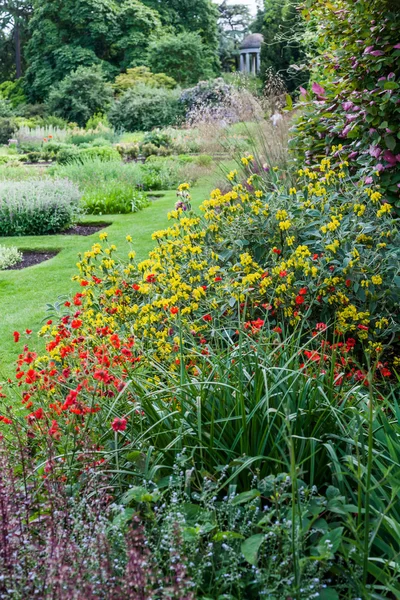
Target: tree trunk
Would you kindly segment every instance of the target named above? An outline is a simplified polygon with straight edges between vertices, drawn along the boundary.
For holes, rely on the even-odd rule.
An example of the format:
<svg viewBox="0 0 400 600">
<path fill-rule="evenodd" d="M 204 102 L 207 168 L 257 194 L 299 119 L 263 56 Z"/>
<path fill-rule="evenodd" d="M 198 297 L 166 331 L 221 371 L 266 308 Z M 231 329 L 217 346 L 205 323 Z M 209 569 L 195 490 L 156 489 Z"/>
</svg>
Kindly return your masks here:
<svg viewBox="0 0 400 600">
<path fill-rule="evenodd" d="M 16 76 L 16 80 L 22 77 L 21 53 L 21 49 L 20 28 L 19 23 L 16 18 L 14 31 L 15 51 L 15 56 Z"/>
</svg>

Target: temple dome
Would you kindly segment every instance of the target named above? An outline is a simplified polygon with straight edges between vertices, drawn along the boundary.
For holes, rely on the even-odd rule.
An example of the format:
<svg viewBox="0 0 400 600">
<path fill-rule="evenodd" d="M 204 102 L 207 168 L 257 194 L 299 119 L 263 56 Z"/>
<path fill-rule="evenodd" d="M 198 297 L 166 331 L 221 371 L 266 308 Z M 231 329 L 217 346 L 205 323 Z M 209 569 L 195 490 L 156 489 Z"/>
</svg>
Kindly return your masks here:
<svg viewBox="0 0 400 600">
<path fill-rule="evenodd" d="M 261 46 L 264 40 L 264 38 L 262 34 L 255 33 L 247 36 L 245 38 L 241 44 L 240 47 L 241 51 L 242 50 L 253 48 L 261 48 Z"/>
</svg>

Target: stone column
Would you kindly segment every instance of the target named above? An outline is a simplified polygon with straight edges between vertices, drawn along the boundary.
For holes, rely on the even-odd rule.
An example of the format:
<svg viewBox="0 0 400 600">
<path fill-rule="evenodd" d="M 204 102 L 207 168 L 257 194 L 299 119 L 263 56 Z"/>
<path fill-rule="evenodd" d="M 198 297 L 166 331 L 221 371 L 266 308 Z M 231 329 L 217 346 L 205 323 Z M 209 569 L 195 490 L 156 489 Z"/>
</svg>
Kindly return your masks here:
<svg viewBox="0 0 400 600">
<path fill-rule="evenodd" d="M 251 72 L 251 64 L 250 66 L 251 55 L 248 53 L 246 53 L 246 72 L 249 73 Z"/>
<path fill-rule="evenodd" d="M 244 72 L 245 70 L 245 66 L 244 55 L 241 51 L 240 56 L 240 68 L 239 66 L 240 72 Z"/>
</svg>

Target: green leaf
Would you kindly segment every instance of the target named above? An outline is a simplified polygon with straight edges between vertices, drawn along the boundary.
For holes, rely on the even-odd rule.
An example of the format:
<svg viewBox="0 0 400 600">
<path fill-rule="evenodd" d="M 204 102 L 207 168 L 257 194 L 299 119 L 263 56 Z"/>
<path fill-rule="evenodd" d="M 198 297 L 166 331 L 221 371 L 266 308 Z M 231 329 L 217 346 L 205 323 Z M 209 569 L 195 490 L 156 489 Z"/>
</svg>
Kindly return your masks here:
<svg viewBox="0 0 400 600">
<path fill-rule="evenodd" d="M 321 556 L 333 556 L 338 549 L 342 540 L 343 527 L 338 527 L 326 533 L 319 541 L 317 548 L 318 554 Z"/>
<path fill-rule="evenodd" d="M 396 141 L 394 137 L 390 135 L 389 135 L 385 137 L 385 141 L 387 148 L 388 148 L 393 151 L 394 150 L 395 150 L 396 145 Z"/>
<path fill-rule="evenodd" d="M 227 531 L 225 532 L 219 532 L 213 536 L 213 541 L 219 542 L 221 541 L 225 541 L 231 539 L 244 539 L 244 536 L 238 533 L 234 532 Z"/>
<path fill-rule="evenodd" d="M 123 495 L 121 500 L 124 505 L 129 504 L 133 501 L 138 502 L 154 502 L 158 499 L 159 495 L 157 492 L 150 493 L 147 489 L 143 487 L 138 486 L 130 489 Z"/>
<path fill-rule="evenodd" d="M 256 565 L 258 556 L 258 552 L 262 543 L 265 538 L 265 534 L 255 534 L 249 538 L 244 541 L 241 546 L 241 550 L 243 555 L 247 562 L 252 565 Z"/>
<path fill-rule="evenodd" d="M 233 505 L 237 505 L 246 503 L 260 496 L 260 492 L 258 490 L 254 489 L 249 491 L 241 493 L 236 496 L 235 496 L 231 503 Z"/>
<path fill-rule="evenodd" d="M 383 86 L 385 90 L 391 90 L 398 89 L 399 85 L 396 82 L 392 81 L 387 81 L 389 82 L 385 82 L 384 86 Z"/>
<path fill-rule="evenodd" d="M 319 597 L 318 595 L 319 600 L 339 600 L 339 596 L 335 589 L 331 588 L 324 588 L 319 591 Z"/>
<path fill-rule="evenodd" d="M 290 111 L 294 110 L 293 109 L 293 102 L 291 97 L 290 94 L 286 94 L 286 106 L 285 108 Z"/>
</svg>

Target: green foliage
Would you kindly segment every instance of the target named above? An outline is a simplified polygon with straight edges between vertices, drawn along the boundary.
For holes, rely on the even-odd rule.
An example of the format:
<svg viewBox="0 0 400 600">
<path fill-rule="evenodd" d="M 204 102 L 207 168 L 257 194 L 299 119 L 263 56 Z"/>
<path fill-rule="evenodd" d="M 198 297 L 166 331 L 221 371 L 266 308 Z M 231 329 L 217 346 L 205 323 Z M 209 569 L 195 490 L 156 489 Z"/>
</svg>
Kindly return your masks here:
<svg viewBox="0 0 400 600">
<path fill-rule="evenodd" d="M 17 126 L 15 120 L 11 118 L 7 117 L 0 118 L 0 144 L 8 144 L 9 139 L 13 138 L 13 136 L 17 130 Z"/>
<path fill-rule="evenodd" d="M 400 21 L 400 7 L 378 0 L 361 0 L 355 3 L 350 0 L 343 0 L 343 9 L 339 12 L 310 0 L 303 12 L 318 52 L 313 64 L 312 77 L 314 81 L 311 91 L 307 93 L 303 90 L 299 106 L 301 110 L 292 145 L 300 160 L 306 155 L 308 159 L 324 156 L 332 146 L 343 145 L 342 157 L 348 155 L 351 165 L 351 172 L 358 179 L 373 180 L 377 171 L 380 175 L 379 184 L 386 198 L 400 209 L 399 192 L 400 177 L 399 173 L 400 143 L 398 128 L 400 116 L 400 49 L 397 38 Z"/>
<path fill-rule="evenodd" d="M 76 186 L 67 180 L 58 179 L 56 180 L 29 180 L 18 182 L 4 181 L 0 183 L 0 236 L 44 235 L 58 232 L 68 227 L 74 220 L 78 213 L 78 206 L 81 194 Z"/>
<path fill-rule="evenodd" d="M 16 247 L 7 247 L 0 244 L 0 271 L 7 269 L 17 264 L 22 261 L 22 255 Z"/>
<path fill-rule="evenodd" d="M 143 0 L 143 3 L 158 11 L 161 17 L 162 23 L 166 29 L 174 28 L 175 33 L 181 33 L 185 31 L 198 33 L 210 52 L 211 64 L 212 68 L 218 68 L 218 59 L 217 55 L 218 45 L 218 37 L 217 22 L 219 14 L 217 6 L 210 0 L 162 0 Z"/>
<path fill-rule="evenodd" d="M 0 96 L 10 101 L 11 107 L 16 108 L 20 105 L 25 104 L 26 100 L 23 88 L 23 83 L 21 79 L 14 81 L 5 81 L 0 84 Z"/>
<path fill-rule="evenodd" d="M 99 112 L 100 113 L 96 113 L 87 121 L 86 125 L 86 129 L 90 131 L 90 130 L 94 130 L 99 128 L 99 127 L 103 128 L 107 128 L 109 125 L 107 115 L 103 113 Z"/>
<path fill-rule="evenodd" d="M 68 75 L 56 86 L 51 91 L 49 95 L 48 104 L 49 109 L 53 114 L 66 120 L 75 122 L 83 128 L 91 116 L 92 118 L 96 113 L 105 111 L 111 103 L 112 95 L 111 87 L 105 82 L 104 77 L 100 70 L 93 67 L 78 67 L 75 71 Z"/>
<path fill-rule="evenodd" d="M 176 123 L 182 116 L 182 106 L 179 101 L 179 92 L 172 90 L 161 89 L 150 87 L 140 84 L 129 90 L 118 99 L 111 108 L 109 114 L 109 119 L 114 128 L 118 130 L 122 130 L 133 131 L 137 130 L 142 131 L 150 130 L 155 127 L 163 127 Z"/>
<path fill-rule="evenodd" d="M 148 62 L 154 72 L 160 72 L 165 73 L 176 80 L 179 84 L 188 85 L 197 83 L 199 80 L 211 78 L 215 75 L 209 50 L 202 41 L 201 37 L 198 33 L 186 32 L 178 34 L 168 34 L 150 43 L 148 58 Z"/>
<path fill-rule="evenodd" d="M 148 67 L 141 66 L 138 67 L 127 69 L 126 73 L 123 73 L 117 76 L 113 87 L 120 93 L 125 91 L 139 84 L 143 84 L 150 87 L 173 89 L 177 86 L 176 82 L 173 78 L 169 77 L 163 73 L 152 73 Z"/>
<path fill-rule="evenodd" d="M 112 80 L 121 70 L 143 63 L 143 54 L 146 50 L 150 36 L 156 32 L 159 25 L 158 14 L 145 6 L 138 0 L 78 0 L 55 0 L 51 2 L 44 0 L 36 0 L 34 13 L 31 22 L 31 37 L 26 49 L 28 67 L 25 76 L 25 91 L 31 102 L 46 99 L 54 84 L 59 82 L 80 66 L 100 65 Z"/>
<path fill-rule="evenodd" d="M 126 214 L 136 212 L 144 208 L 149 205 L 146 194 L 134 188 L 125 182 L 111 181 L 93 185 L 85 191 L 82 200 L 82 206 L 84 211 L 89 214 L 99 215 L 106 214 Z"/>
</svg>

